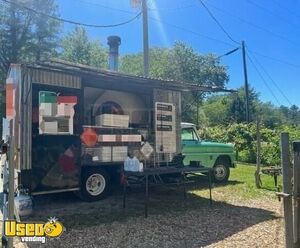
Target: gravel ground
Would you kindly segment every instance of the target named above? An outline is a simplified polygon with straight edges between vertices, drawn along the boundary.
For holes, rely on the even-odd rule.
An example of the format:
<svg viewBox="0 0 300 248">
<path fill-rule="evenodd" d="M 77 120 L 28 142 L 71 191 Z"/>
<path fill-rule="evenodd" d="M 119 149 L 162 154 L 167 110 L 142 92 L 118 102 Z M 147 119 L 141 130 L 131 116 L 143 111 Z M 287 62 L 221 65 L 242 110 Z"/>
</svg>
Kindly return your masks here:
<svg viewBox="0 0 300 248">
<path fill-rule="evenodd" d="M 105 200 L 94 203 L 87 203 L 81 202 L 71 195 L 52 196 L 48 198 L 42 197 L 37 200 L 35 215 L 30 219 L 41 220 L 54 216 L 58 217 L 66 227 L 66 230 L 59 239 L 47 240 L 47 247 L 103 247 L 107 248 L 120 247 L 179 247 L 263 247 L 284 247 L 282 210 L 281 205 L 273 196 L 244 202 L 239 200 L 235 201 L 234 197 L 226 202 L 217 202 L 218 194 L 214 196 L 214 204 L 210 206 L 207 199 L 192 194 L 184 201 L 178 191 L 166 191 L 156 190 L 152 194 L 150 200 L 150 215 L 146 220 L 143 215 L 143 205 L 141 193 L 132 191 L 129 195 L 126 212 L 121 211 L 121 195 L 115 195 Z M 46 246 L 32 243 L 28 243 L 28 247 L 44 247 Z"/>
</svg>

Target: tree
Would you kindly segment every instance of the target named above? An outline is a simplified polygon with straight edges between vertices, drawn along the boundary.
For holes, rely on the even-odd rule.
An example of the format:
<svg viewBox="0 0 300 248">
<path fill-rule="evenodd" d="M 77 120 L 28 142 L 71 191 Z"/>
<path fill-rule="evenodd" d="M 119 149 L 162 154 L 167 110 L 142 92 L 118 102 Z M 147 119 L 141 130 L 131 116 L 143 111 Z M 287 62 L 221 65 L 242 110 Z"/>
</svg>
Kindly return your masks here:
<svg viewBox="0 0 300 248">
<path fill-rule="evenodd" d="M 295 105 L 292 105 L 290 108 L 289 112 L 289 116 L 291 123 L 292 124 L 297 125 L 295 124 L 300 124 L 300 112 L 299 108 Z"/>
<path fill-rule="evenodd" d="M 236 93 L 221 95 L 213 96 L 207 99 L 203 103 L 200 107 L 203 110 L 211 125 L 218 125 L 220 124 L 225 125 L 229 123 L 240 123 L 246 121 L 245 98 L 244 87 L 240 87 Z M 249 91 L 250 113 L 251 121 L 255 120 L 257 116 L 257 110 L 259 105 L 259 101 L 258 94 L 252 87 Z"/>
<path fill-rule="evenodd" d="M 246 104 L 244 87 L 241 87 L 236 94 L 232 94 L 231 97 L 232 97 L 232 101 L 230 102 L 229 111 L 232 114 L 231 119 L 235 122 L 239 123 L 247 121 L 246 120 L 246 109 L 245 104 Z M 258 94 L 253 88 L 249 87 L 249 107 L 250 121 L 255 121 L 257 113 L 257 105 L 259 100 L 258 96 L 260 96 Z"/>
<path fill-rule="evenodd" d="M 264 102 L 266 103 L 260 102 L 258 105 L 260 118 L 262 123 L 267 127 L 270 128 L 274 128 L 280 126 L 285 123 L 287 123 L 287 118 L 281 113 L 280 108 L 279 108 L 275 106 L 270 102 Z"/>
<path fill-rule="evenodd" d="M 53 16 L 57 16 L 57 7 L 55 4 L 54 0 L 13 0 L 11 4 L 5 4 L 3 8 L 1 8 L 0 37 L 0 73 L 5 75 L 9 67 L 10 63 L 18 63 L 28 61 L 33 61 L 46 58 L 55 51 L 57 45 L 58 33 L 60 25 L 58 21 L 46 17 L 35 13 L 22 7 L 22 5 L 35 10 L 42 11 Z"/>
<path fill-rule="evenodd" d="M 200 120 L 200 123 L 211 125 L 224 125 L 228 124 L 230 120 L 229 120 L 232 115 L 233 114 L 229 114 L 229 102 L 232 101 L 228 95 L 215 95 L 217 96 L 212 96 L 207 99 L 199 106 L 200 110 L 204 112 L 205 116 L 207 119 L 207 121 Z"/>
<path fill-rule="evenodd" d="M 217 95 L 206 98 L 203 102 L 200 108 L 204 113 L 204 115 L 209 124 L 213 126 L 220 125 L 226 125 L 234 123 L 241 123 L 246 121 L 245 114 L 245 98 L 244 89 L 242 86 L 237 93 Z M 263 125 L 268 128 L 275 128 L 285 124 L 300 125 L 300 111 L 298 107 L 294 105 L 289 108 L 284 106 L 276 107 L 270 102 L 264 102 L 260 101 L 258 93 L 251 87 L 249 92 L 250 106 L 250 113 L 251 121 L 255 121 L 258 116 Z"/>
<path fill-rule="evenodd" d="M 289 119 L 290 114 L 290 110 L 289 107 L 288 107 L 281 105 L 279 108 L 280 113 L 283 115 L 286 120 Z"/>
<path fill-rule="evenodd" d="M 210 54 L 206 55 L 199 54 L 189 46 L 181 42 L 176 42 L 172 48 L 152 48 L 149 52 L 150 62 L 149 75 L 152 77 L 182 81 L 192 82 L 201 85 L 205 85 L 223 87 L 228 82 L 229 78 L 226 72 L 227 68 L 220 64 L 219 60 L 214 56 Z M 197 101 L 201 102 L 204 95 L 203 93 L 193 92 L 192 93 L 184 94 L 182 98 L 182 102 L 183 114 L 182 119 L 185 121 L 189 121 L 193 122 L 197 121 L 196 119 Z M 141 53 L 131 55 L 126 55 L 121 58 L 120 70 L 126 73 L 138 75 L 143 75 L 143 54 Z"/>
<path fill-rule="evenodd" d="M 86 30 L 82 27 L 77 26 L 77 27 L 63 38 L 61 44 L 62 52 L 60 55 L 61 58 L 72 62 L 84 64 L 93 66 L 101 68 L 107 68 L 107 64 L 108 58 L 106 49 L 103 48 L 99 41 L 95 40 L 91 41 L 88 37 Z"/>
<path fill-rule="evenodd" d="M 206 85 L 222 87 L 228 82 L 229 78 L 226 72 L 227 68 L 220 64 L 219 60 L 215 58 L 212 54 L 202 55 L 198 53 L 190 47 L 181 42 L 176 42 L 172 48 L 151 48 L 149 52 L 150 61 L 149 76 L 167 79 L 171 79 L 181 81 L 185 81 L 197 83 L 201 85 Z M 142 53 L 126 55 L 121 58 L 120 70 L 126 73 L 138 75 L 143 75 L 143 56 Z"/>
<path fill-rule="evenodd" d="M 46 17 L 42 15 L 37 14 L 32 11 L 25 9 L 23 6 L 55 16 L 58 16 L 57 11 L 57 7 L 54 0 L 11 0 L 11 3 L 5 3 L 1 4 L 0 13 L 0 79 L 3 89 L 3 85 L 10 63 L 32 62 L 38 60 L 46 58 L 51 54 L 55 52 L 57 41 L 57 35 L 60 25 L 58 21 Z M 5 104 L 2 100 L 0 118 L 1 122 Z M 1 98 L 4 98 L 2 94 Z"/>
</svg>

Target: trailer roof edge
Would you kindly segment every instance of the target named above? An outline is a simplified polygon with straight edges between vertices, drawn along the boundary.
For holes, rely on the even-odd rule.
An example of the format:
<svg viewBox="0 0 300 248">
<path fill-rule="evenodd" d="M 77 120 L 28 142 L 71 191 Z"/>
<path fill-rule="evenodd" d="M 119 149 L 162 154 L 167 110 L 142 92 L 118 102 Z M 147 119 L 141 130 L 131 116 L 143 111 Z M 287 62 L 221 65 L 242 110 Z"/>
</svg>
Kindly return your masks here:
<svg viewBox="0 0 300 248">
<path fill-rule="evenodd" d="M 61 71 L 65 71 L 78 74 L 85 74 L 93 75 L 104 76 L 112 78 L 120 78 L 129 80 L 133 80 L 138 83 L 145 83 L 145 81 L 149 82 L 149 80 L 155 83 L 160 85 L 160 88 L 172 88 L 179 91 L 192 91 L 215 92 L 224 92 L 233 93 L 238 91 L 230 89 L 216 87 L 218 86 L 201 85 L 194 82 L 182 81 L 167 79 L 148 77 L 138 75 L 128 74 L 120 72 L 116 72 L 85 65 L 66 61 L 58 59 L 52 59 L 49 61 L 45 61 L 41 62 L 33 63 L 22 64 L 22 66 L 35 69 L 39 69 Z"/>
</svg>

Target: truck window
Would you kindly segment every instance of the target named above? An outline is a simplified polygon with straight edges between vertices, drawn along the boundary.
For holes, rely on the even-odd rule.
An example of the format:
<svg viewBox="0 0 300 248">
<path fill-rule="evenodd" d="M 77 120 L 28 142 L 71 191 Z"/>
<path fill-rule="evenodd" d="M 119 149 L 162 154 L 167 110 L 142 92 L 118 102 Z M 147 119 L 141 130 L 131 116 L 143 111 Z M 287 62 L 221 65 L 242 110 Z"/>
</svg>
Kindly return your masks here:
<svg viewBox="0 0 300 248">
<path fill-rule="evenodd" d="M 198 137 L 195 132 L 193 128 L 188 128 L 190 129 L 182 129 L 181 139 L 184 140 L 198 140 Z"/>
</svg>

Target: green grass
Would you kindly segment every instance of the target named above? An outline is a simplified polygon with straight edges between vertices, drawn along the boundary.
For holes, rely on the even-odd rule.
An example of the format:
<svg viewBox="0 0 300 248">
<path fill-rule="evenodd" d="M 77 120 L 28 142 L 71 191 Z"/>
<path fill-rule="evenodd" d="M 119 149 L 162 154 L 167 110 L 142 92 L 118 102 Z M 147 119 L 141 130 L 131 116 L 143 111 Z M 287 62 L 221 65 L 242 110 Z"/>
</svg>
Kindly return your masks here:
<svg viewBox="0 0 300 248">
<path fill-rule="evenodd" d="M 240 200 L 248 200 L 265 197 L 270 198 L 270 197 L 275 199 L 276 197 L 275 193 L 277 190 L 274 183 L 274 179 L 272 176 L 261 174 L 262 188 L 259 189 L 256 187 L 254 174 L 256 169 L 255 165 L 243 164 L 238 164 L 237 168 L 231 169 L 231 174 L 228 183 L 223 185 L 215 185 L 213 192 L 213 197 L 219 200 L 226 201 L 227 199 Z M 278 178 L 278 185 L 281 189 L 282 182 L 282 178 L 280 175 Z M 205 190 L 198 191 L 194 192 L 201 195 L 205 194 Z"/>
</svg>

